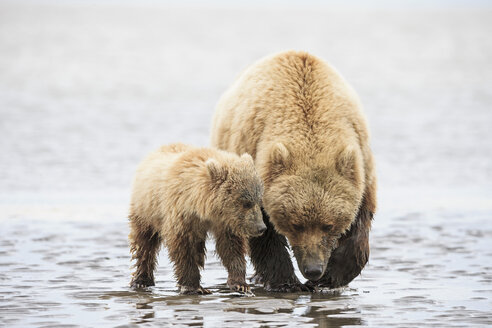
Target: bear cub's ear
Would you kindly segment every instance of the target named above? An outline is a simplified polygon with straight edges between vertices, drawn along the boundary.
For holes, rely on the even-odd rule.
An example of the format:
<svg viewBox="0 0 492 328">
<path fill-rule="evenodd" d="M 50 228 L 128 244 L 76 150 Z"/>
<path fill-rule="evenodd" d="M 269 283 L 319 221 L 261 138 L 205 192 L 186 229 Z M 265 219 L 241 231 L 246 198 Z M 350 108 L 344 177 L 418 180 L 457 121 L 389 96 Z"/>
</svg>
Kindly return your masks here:
<svg viewBox="0 0 492 328">
<path fill-rule="evenodd" d="M 218 161 L 212 158 L 209 158 L 205 163 L 209 174 L 213 182 L 214 181 L 224 181 L 227 177 L 227 169 L 221 165 Z"/>
</svg>

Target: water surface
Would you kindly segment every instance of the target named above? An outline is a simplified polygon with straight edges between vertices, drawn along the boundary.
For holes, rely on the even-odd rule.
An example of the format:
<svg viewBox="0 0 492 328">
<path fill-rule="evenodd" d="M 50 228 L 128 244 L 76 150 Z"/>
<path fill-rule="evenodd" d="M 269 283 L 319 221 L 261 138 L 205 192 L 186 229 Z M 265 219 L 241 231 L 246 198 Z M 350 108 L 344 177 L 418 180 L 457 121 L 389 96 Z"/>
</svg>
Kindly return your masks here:
<svg viewBox="0 0 492 328">
<path fill-rule="evenodd" d="M 11 220 L 2 222 L 0 261 L 0 324 L 9 327 L 73 325 L 90 327 L 151 325 L 160 324 L 169 325 L 217 327 L 261 326 L 332 327 L 359 325 L 384 326 L 482 326 L 492 324 L 492 229 L 488 228 L 490 213 L 457 213 L 436 212 L 428 214 L 414 213 L 391 218 L 391 224 L 380 222 L 376 224 L 371 237 L 372 246 L 370 263 L 359 277 L 346 288 L 315 293 L 267 293 L 260 287 L 254 288 L 255 297 L 244 297 L 230 291 L 225 287 L 226 273 L 213 253 L 213 242 L 209 243 L 205 270 L 202 279 L 202 284 L 214 293 L 206 296 L 178 296 L 172 269 L 165 252 L 161 252 L 155 287 L 137 291 L 128 288 L 130 276 L 130 259 L 127 238 L 128 228 L 125 221 L 98 222 L 29 220 Z M 248 276 L 253 273 L 249 267 Z"/>
</svg>

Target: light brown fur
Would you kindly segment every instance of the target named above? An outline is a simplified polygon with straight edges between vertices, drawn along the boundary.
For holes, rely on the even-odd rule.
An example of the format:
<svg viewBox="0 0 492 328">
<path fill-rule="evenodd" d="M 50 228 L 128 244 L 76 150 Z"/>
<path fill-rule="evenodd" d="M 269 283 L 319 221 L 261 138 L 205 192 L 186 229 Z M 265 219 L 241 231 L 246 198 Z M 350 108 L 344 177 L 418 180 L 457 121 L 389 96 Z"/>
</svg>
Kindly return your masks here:
<svg viewBox="0 0 492 328">
<path fill-rule="evenodd" d="M 180 144 L 172 144 L 153 152 L 139 165 L 134 181 L 129 215 L 131 231 L 129 236 L 133 258 L 137 260 L 132 285 L 138 287 L 154 285 L 153 273 L 155 269 L 157 253 L 162 241 L 168 249 L 170 258 L 174 262 L 175 274 L 182 293 L 204 293 L 209 292 L 200 286 L 200 276 L 199 269 L 204 267 L 205 249 L 205 240 L 209 229 L 216 238 L 216 250 L 229 274 L 228 283 L 231 288 L 243 291 L 248 289 L 245 279 L 245 255 L 247 251 L 247 238 L 257 235 L 266 229 L 261 215 L 260 206 L 263 190 L 262 182 L 255 169 L 251 156 L 246 154 L 241 156 L 223 151 L 206 148 L 197 148 Z"/>
<path fill-rule="evenodd" d="M 346 269 L 359 272 L 366 263 L 369 250 L 368 239 L 371 218 L 376 208 L 376 179 L 367 126 L 358 98 L 353 90 L 333 68 L 322 60 L 303 52 L 289 51 L 262 59 L 243 72 L 221 99 L 217 107 L 213 121 L 211 143 L 218 148 L 238 153 L 250 153 L 265 184 L 264 208 L 277 232 L 287 237 L 294 250 L 301 272 L 308 278 L 316 280 L 320 277 L 305 275 L 306 268 L 315 265 L 321 266 L 324 274 L 332 252 L 336 252 L 339 241 L 348 240 L 354 244 L 345 249 L 343 255 L 335 254 L 340 262 L 357 261 L 357 268 Z M 275 280 L 275 274 L 268 274 L 263 266 L 276 259 L 252 258 L 256 269 L 269 277 L 262 280 Z M 343 283 L 347 280 L 333 275 L 354 275 L 341 269 L 329 271 L 332 276 L 325 278 Z M 283 260 L 278 270 L 291 270 Z M 358 237 L 341 239 L 350 235 Z M 362 219 L 362 224 L 353 224 Z"/>
</svg>

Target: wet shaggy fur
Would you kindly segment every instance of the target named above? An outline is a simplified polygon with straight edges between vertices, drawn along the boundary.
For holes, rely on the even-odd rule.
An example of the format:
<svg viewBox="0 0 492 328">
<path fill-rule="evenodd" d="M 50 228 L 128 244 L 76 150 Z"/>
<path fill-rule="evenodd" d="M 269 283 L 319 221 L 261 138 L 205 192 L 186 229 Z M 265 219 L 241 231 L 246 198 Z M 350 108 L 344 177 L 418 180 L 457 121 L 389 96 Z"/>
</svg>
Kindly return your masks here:
<svg viewBox="0 0 492 328">
<path fill-rule="evenodd" d="M 246 292 L 249 288 L 245 281 L 245 255 L 248 251 L 247 238 L 261 234 L 265 229 L 260 207 L 263 193 L 263 184 L 255 168 L 251 156 L 246 154 L 241 156 L 223 151 L 206 148 L 197 148 L 180 144 L 166 145 L 149 155 L 139 166 L 134 180 L 130 211 L 130 247 L 136 267 L 131 284 L 136 287 L 154 286 L 154 273 L 159 249 L 162 243 L 168 248 L 170 258 L 174 264 L 175 273 L 181 293 L 208 293 L 200 285 L 200 268 L 204 267 L 206 232 L 211 231 L 216 240 L 216 251 L 228 271 L 228 285 L 233 289 Z"/>
<path fill-rule="evenodd" d="M 372 218 L 376 208 L 376 178 L 372 155 L 369 145 L 369 134 L 357 95 L 331 65 L 307 53 L 290 51 L 265 58 L 245 70 L 222 97 L 217 106 L 213 120 L 211 142 L 217 148 L 237 153 L 250 152 L 265 185 L 264 208 L 269 229 L 262 237 L 250 239 L 250 244 L 256 275 L 271 290 L 286 290 L 289 285 L 295 290 L 302 288 L 296 278 L 286 247 L 285 236 L 292 247 L 300 270 L 304 276 L 310 280 L 309 286 L 320 285 L 334 287 L 345 285 L 360 273 L 369 258 L 369 245 L 368 238 Z"/>
</svg>

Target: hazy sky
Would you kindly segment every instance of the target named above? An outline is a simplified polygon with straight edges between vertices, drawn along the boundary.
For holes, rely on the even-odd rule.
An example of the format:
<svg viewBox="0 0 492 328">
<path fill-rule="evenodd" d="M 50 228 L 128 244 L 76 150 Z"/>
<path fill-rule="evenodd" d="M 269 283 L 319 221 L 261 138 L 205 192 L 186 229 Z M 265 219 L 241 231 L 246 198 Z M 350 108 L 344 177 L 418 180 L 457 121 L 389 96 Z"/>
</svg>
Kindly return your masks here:
<svg viewBox="0 0 492 328">
<path fill-rule="evenodd" d="M 371 1 L 363 0 L 264 0 L 233 1 L 223 0 L 208 0 L 206 1 L 196 0 L 128 0 L 0 0 L 0 2 L 18 2 L 49 3 L 78 3 L 105 4 L 103 3 L 126 4 L 132 3 L 139 4 L 143 4 L 148 3 L 164 5 L 168 4 L 179 5 L 198 5 L 203 6 L 221 4 L 229 6 L 253 6 L 264 5 L 268 6 L 272 5 L 291 6 L 324 6 L 328 7 L 333 6 L 337 7 L 390 8 L 439 8 L 446 7 L 455 8 L 478 7 L 492 7 L 492 1 L 488 0 L 408 0 L 404 1 L 386 0 L 375 0 Z"/>
</svg>

